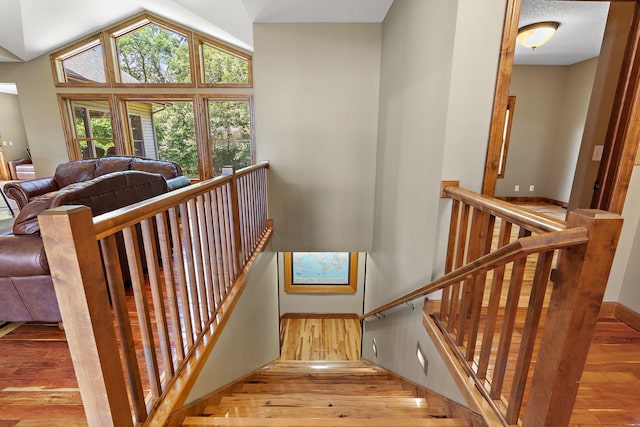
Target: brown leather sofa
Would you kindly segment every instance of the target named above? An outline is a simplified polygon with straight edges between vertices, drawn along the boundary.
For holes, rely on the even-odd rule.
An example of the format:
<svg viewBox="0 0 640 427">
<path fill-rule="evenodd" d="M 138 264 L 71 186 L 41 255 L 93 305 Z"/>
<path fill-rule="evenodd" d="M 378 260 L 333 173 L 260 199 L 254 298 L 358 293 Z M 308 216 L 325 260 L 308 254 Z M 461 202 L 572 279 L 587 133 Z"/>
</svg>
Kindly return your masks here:
<svg viewBox="0 0 640 427">
<path fill-rule="evenodd" d="M 59 322 L 61 319 L 36 216 L 44 210 L 62 205 L 85 205 L 90 207 L 94 216 L 164 193 L 174 188 L 189 184 L 189 180 L 183 176 L 179 164 L 129 157 L 93 159 L 66 163 L 57 167 L 54 177 L 16 183 L 13 187 L 14 191 L 8 194 L 17 201 L 21 209 L 14 224 L 13 235 L 0 235 L 0 321 L 26 321 Z M 121 170 L 116 170 L 116 166 L 134 166 Z M 173 187 L 167 185 L 171 180 Z"/>
</svg>

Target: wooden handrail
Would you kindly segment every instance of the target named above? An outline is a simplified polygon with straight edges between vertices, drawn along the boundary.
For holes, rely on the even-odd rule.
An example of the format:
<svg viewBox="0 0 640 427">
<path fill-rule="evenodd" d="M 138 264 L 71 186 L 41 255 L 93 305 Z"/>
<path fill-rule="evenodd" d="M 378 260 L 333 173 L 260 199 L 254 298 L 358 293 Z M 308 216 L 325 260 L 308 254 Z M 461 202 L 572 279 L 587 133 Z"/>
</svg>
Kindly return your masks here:
<svg viewBox="0 0 640 427">
<path fill-rule="evenodd" d="M 467 279 L 479 273 L 488 271 L 535 253 L 548 252 L 588 242 L 587 230 L 581 226 L 573 229 L 548 233 L 542 235 L 526 237 L 504 246 L 465 265 L 407 294 L 377 308 L 361 316 L 361 320 L 371 317 L 415 299 L 443 289 L 453 284 Z"/>
<path fill-rule="evenodd" d="M 519 207 L 513 204 L 493 198 L 478 194 L 466 189 L 451 186 L 444 188 L 443 192 L 445 196 L 453 199 L 462 201 L 468 205 L 504 219 L 514 224 L 527 229 L 533 232 L 541 233 L 564 230 L 566 227 L 566 222 L 539 214 Z"/>
<path fill-rule="evenodd" d="M 266 216 L 266 171 L 270 164 L 263 163 L 237 172 L 231 168 L 225 169 L 225 176 L 202 182 L 92 218 L 89 208 L 68 206 L 45 211 L 39 218 L 44 243 L 89 425 L 153 425 L 171 411 L 172 405 L 183 402 L 201 367 L 245 285 L 249 269 L 270 238 L 273 226 Z M 130 321 L 125 299 L 124 282 L 129 282 L 133 291 L 136 321 Z M 141 337 L 145 361 L 137 359 L 133 336 Z"/>
<path fill-rule="evenodd" d="M 461 387 L 469 405 L 493 425 L 514 425 L 533 426 L 564 425 L 568 423 L 617 243 L 622 221 L 619 216 L 600 211 L 580 210 L 569 213 L 567 222 L 540 215 L 514 205 L 458 188 L 453 181 L 443 183 L 442 196 L 453 198 L 444 276 L 363 315 L 362 320 L 417 298 L 441 291 L 438 311 L 434 308 L 424 315 L 424 325 Z M 524 396 L 528 394 L 528 401 L 524 407 Z M 537 344 L 542 336 L 539 350 Z"/>
</svg>

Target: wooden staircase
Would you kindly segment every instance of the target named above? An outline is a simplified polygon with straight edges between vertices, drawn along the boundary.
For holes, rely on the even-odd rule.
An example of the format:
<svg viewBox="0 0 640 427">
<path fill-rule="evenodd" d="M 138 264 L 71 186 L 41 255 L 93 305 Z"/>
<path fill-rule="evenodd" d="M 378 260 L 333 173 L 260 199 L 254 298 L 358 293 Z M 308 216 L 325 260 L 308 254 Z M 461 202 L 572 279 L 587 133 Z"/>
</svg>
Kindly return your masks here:
<svg viewBox="0 0 640 427">
<path fill-rule="evenodd" d="M 210 402 L 201 416 L 186 417 L 182 426 L 328 426 L 375 427 L 412 426 L 471 426 L 477 423 L 463 418 L 449 418 L 445 407 L 431 407 L 425 398 L 417 396 L 384 369 L 372 365 L 364 361 L 304 361 L 278 360 L 255 372 L 245 380 L 236 384 L 226 393 Z"/>
</svg>

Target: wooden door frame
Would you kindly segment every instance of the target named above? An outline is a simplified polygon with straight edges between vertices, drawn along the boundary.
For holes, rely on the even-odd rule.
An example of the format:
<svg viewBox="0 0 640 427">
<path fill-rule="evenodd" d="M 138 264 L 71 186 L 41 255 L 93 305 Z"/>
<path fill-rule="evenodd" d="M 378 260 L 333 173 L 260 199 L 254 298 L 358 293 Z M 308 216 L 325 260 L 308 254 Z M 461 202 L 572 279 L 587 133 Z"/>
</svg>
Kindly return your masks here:
<svg viewBox="0 0 640 427">
<path fill-rule="evenodd" d="M 640 47 L 640 0 L 634 0 L 635 4 L 633 23 L 628 38 L 606 138 L 604 144 L 603 156 L 598 175 L 599 188 L 594 194 L 591 207 L 618 213 L 622 212 L 638 148 L 640 137 L 640 127 L 632 123 L 640 123 L 640 55 L 637 51 Z M 482 190 L 482 194 L 493 196 L 495 192 L 499 158 L 510 86 L 513 69 L 513 60 L 522 0 L 507 0 L 495 94 L 494 99 Z M 609 0 L 613 2 L 630 0 Z"/>
</svg>

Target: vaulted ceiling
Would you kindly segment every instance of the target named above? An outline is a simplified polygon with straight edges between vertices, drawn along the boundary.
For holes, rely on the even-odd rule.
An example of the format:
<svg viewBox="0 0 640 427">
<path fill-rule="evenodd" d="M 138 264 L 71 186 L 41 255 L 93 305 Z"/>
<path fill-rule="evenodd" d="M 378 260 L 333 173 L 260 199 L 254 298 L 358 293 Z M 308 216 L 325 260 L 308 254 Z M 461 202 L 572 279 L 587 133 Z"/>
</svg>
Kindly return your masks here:
<svg viewBox="0 0 640 427">
<path fill-rule="evenodd" d="M 393 0 L 106 0 L 0 0 L 0 62 L 14 62 L 29 61 L 140 12 L 147 11 L 248 50 L 253 50 L 253 22 L 382 22 Z M 535 0 L 524 0 L 520 25 L 547 20 L 560 21 L 558 32 L 548 44 L 533 51 L 516 46 L 516 63 L 525 64 L 567 65 L 587 59 L 598 55 L 608 11 L 608 2 L 591 1 L 587 2 Z"/>
</svg>

